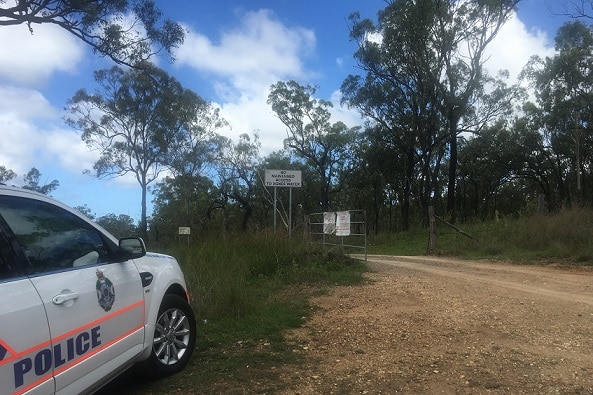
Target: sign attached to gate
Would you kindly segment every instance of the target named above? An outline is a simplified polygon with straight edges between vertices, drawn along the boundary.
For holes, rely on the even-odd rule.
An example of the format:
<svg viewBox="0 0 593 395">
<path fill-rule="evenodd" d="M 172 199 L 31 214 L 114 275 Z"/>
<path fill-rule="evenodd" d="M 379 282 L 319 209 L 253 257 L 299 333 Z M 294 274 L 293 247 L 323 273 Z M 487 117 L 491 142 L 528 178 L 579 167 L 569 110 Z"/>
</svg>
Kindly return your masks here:
<svg viewBox="0 0 593 395">
<path fill-rule="evenodd" d="M 299 170 L 265 170 L 265 177 L 264 182 L 266 187 L 302 187 L 302 172 Z"/>
<path fill-rule="evenodd" d="M 340 211 L 336 213 L 336 236 L 350 236 L 350 211 Z"/>
</svg>

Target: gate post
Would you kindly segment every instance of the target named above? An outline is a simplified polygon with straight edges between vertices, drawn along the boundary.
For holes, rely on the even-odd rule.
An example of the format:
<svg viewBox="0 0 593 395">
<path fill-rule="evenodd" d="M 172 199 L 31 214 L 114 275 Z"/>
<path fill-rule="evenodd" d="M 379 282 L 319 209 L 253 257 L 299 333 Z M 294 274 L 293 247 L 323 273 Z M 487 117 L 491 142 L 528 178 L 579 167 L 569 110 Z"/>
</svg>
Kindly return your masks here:
<svg viewBox="0 0 593 395">
<path fill-rule="evenodd" d="M 428 207 L 429 227 L 428 253 L 431 254 L 436 250 L 436 233 L 435 218 L 435 214 L 434 205 L 433 207 L 432 205 Z"/>
</svg>

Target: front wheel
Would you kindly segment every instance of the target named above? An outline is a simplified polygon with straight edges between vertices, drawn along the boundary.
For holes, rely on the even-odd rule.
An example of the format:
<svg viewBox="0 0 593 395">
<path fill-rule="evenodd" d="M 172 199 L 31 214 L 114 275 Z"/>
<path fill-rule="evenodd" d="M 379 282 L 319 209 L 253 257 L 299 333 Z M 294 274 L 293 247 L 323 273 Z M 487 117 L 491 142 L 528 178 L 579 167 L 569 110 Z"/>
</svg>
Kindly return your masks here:
<svg viewBox="0 0 593 395">
<path fill-rule="evenodd" d="M 149 359 L 145 362 L 148 373 L 155 378 L 161 378 L 181 371 L 188 363 L 194 349 L 196 336 L 196 326 L 195 317 L 190 305 L 185 299 L 176 295 L 165 295 L 159 309 L 152 344 L 152 351 Z"/>
</svg>

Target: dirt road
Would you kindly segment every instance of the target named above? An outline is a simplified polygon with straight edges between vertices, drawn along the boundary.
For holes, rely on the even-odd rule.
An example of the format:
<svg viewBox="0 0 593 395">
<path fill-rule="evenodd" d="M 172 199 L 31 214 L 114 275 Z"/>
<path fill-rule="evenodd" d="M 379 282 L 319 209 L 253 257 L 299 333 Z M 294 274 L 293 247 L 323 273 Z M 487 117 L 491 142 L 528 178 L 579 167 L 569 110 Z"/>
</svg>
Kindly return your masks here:
<svg viewBox="0 0 593 395">
<path fill-rule="evenodd" d="M 298 370 L 291 368 L 281 372 L 281 379 L 288 384 L 286 394 L 593 394 L 593 270 L 587 269 L 523 266 L 427 258 L 369 256 L 368 260 L 373 272 L 367 275 L 371 283 L 363 286 L 339 287 L 313 300 L 315 311 L 312 318 L 305 326 L 290 333 L 296 353 L 303 354 L 308 362 Z"/>
</svg>

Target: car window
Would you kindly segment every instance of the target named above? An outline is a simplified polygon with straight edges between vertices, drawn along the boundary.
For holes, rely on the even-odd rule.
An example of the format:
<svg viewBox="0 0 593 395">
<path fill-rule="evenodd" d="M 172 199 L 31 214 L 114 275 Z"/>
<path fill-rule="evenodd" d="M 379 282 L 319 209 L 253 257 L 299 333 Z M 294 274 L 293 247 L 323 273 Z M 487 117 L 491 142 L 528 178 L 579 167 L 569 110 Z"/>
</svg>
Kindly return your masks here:
<svg viewBox="0 0 593 395">
<path fill-rule="evenodd" d="M 68 211 L 46 202 L 30 199 L 11 196 L 0 196 L 0 214 L 4 219 L 13 232 L 25 255 L 28 260 L 33 273 L 40 273 L 94 264 L 105 261 L 109 253 L 109 246 L 98 231 L 80 218 Z"/>
<path fill-rule="evenodd" d="M 0 281 L 8 279 L 16 276 L 18 272 L 17 267 L 17 259 L 14 251 L 8 238 L 1 228 L 0 230 Z"/>
</svg>

